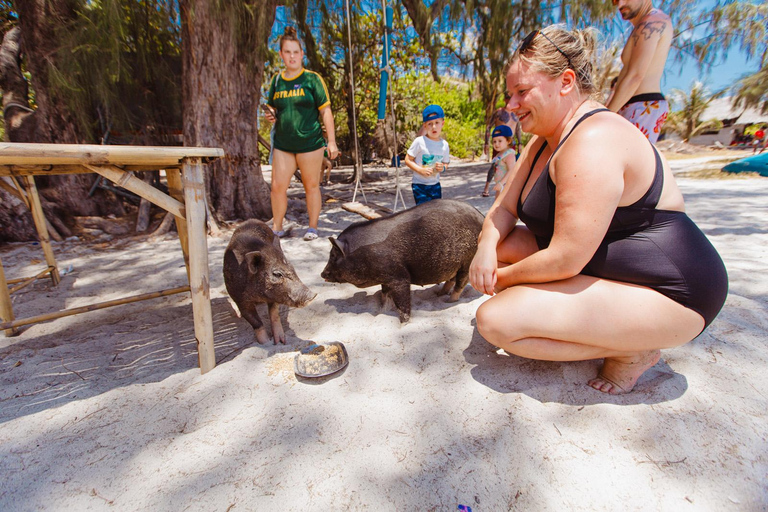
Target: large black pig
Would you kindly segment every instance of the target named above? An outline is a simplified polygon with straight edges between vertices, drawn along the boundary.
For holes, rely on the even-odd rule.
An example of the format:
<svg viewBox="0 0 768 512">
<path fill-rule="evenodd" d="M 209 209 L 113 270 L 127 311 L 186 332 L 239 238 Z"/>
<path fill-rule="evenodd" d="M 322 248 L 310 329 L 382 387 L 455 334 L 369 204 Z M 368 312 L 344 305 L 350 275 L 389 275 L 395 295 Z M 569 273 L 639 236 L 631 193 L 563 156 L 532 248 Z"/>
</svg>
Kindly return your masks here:
<svg viewBox="0 0 768 512">
<path fill-rule="evenodd" d="M 447 293 L 453 284 L 453 290 L 448 301 L 457 301 L 468 281 L 469 268 L 477 248 L 477 241 L 484 219 L 481 213 L 469 204 L 460 201 L 441 199 L 427 202 L 389 217 L 355 223 L 344 230 L 337 239 L 330 237 L 332 246 L 329 260 L 321 275 L 327 282 L 352 283 L 360 289 L 381 284 L 383 300 L 390 296 L 398 310 L 401 323 L 410 320 L 411 306 L 410 284 L 423 285 L 445 282 L 442 292 Z"/>
<path fill-rule="evenodd" d="M 301 282 L 293 267 L 286 259 L 281 249 L 279 239 L 266 224 L 258 220 L 248 220 L 240 225 L 233 234 L 224 255 L 223 271 L 225 286 L 230 296 L 238 306 L 241 314 L 253 327 L 258 342 L 262 344 L 269 340 L 266 330 L 257 312 L 256 306 L 261 303 L 267 303 L 275 343 L 285 343 L 286 339 L 279 315 L 279 303 L 301 308 L 317 296 Z"/>
</svg>

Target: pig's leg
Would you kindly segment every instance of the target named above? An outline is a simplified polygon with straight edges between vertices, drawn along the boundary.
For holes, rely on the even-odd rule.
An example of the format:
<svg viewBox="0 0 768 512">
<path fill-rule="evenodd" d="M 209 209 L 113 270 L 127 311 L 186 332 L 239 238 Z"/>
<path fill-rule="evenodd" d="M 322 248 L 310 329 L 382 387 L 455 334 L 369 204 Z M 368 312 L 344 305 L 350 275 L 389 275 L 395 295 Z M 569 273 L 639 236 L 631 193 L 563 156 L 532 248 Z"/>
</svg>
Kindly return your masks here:
<svg viewBox="0 0 768 512">
<path fill-rule="evenodd" d="M 255 308 L 244 308 L 241 311 L 242 317 L 247 320 L 252 327 L 253 327 L 256 338 L 259 344 L 265 344 L 269 339 L 266 328 L 264 326 Z"/>
<path fill-rule="evenodd" d="M 410 320 L 411 306 L 411 298 L 410 281 L 403 280 L 401 281 L 396 281 L 387 285 L 382 285 L 382 292 L 391 297 L 399 313 L 400 322 L 405 323 Z"/>
<path fill-rule="evenodd" d="M 281 321 L 279 314 L 279 303 L 268 303 L 269 312 L 274 342 L 276 344 L 280 343 L 285 345 L 286 341 L 286 337 L 282 326 Z"/>
<path fill-rule="evenodd" d="M 455 286 L 447 302 L 457 302 L 461 295 L 468 282 L 469 278 L 469 274 L 468 269 L 461 268 L 457 273 L 455 280 Z"/>
<path fill-rule="evenodd" d="M 438 296 L 441 296 L 447 294 L 455 284 L 455 276 L 453 279 L 447 280 L 438 292 Z"/>
</svg>

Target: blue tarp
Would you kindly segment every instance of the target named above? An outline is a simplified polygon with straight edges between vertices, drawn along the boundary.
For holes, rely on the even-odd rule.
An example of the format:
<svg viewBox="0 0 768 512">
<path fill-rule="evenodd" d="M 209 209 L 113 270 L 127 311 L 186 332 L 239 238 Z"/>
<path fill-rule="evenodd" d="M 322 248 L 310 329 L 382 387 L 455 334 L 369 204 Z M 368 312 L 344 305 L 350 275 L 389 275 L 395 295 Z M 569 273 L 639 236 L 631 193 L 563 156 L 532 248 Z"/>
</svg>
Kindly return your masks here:
<svg viewBox="0 0 768 512">
<path fill-rule="evenodd" d="M 723 171 L 732 173 L 749 172 L 753 172 L 758 173 L 762 176 L 768 177 L 768 152 L 764 152 L 764 153 L 741 159 L 730 163 L 723 167 Z"/>
</svg>

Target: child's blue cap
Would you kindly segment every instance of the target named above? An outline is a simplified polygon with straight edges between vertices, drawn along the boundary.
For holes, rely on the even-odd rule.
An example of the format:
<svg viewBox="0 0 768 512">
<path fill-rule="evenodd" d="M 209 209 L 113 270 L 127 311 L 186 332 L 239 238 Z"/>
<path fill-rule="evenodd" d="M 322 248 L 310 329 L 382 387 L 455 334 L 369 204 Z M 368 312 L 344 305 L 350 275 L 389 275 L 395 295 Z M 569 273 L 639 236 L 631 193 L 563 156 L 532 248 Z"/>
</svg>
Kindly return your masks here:
<svg viewBox="0 0 768 512">
<path fill-rule="evenodd" d="M 492 133 L 491 138 L 500 137 L 498 136 L 508 137 L 512 137 L 513 135 L 512 129 L 507 125 L 499 125 L 494 129 Z"/>
<path fill-rule="evenodd" d="M 423 122 L 427 122 L 433 120 L 445 117 L 443 109 L 438 105 L 433 104 L 426 107 L 423 112 Z"/>
</svg>

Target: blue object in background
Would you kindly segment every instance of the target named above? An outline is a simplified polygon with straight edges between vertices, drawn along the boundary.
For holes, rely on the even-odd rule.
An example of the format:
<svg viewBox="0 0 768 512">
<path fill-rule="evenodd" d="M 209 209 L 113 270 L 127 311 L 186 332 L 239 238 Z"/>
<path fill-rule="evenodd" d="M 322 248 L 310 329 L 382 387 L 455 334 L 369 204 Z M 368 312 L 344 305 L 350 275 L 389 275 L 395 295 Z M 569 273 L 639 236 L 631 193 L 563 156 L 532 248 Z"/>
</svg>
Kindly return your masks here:
<svg viewBox="0 0 768 512">
<path fill-rule="evenodd" d="M 756 155 L 731 162 L 723 167 L 723 171 L 731 173 L 750 172 L 759 173 L 761 176 L 768 177 L 768 152 Z"/>
<path fill-rule="evenodd" d="M 387 91 L 389 76 L 388 66 L 391 49 L 391 38 L 393 19 L 393 11 L 391 7 L 387 6 L 385 11 L 386 15 L 386 29 L 383 42 L 383 47 L 380 82 L 380 92 L 378 108 L 378 119 L 383 120 L 386 116 L 386 107 Z"/>
</svg>

